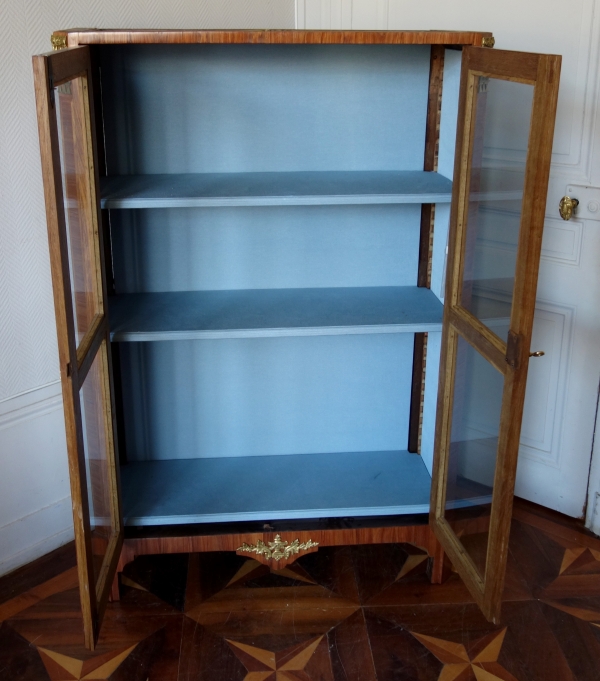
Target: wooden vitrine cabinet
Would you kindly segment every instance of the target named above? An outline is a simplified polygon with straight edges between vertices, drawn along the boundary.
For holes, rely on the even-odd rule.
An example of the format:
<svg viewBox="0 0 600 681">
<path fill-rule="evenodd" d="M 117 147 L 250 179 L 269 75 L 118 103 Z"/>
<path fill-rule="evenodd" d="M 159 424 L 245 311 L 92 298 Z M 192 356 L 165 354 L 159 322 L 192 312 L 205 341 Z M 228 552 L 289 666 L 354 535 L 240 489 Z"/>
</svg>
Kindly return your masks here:
<svg viewBox="0 0 600 681">
<path fill-rule="evenodd" d="M 140 553 L 231 550 L 279 568 L 320 546 L 409 541 L 429 552 L 431 580 L 440 582 L 444 549 L 488 618 L 499 616 L 533 316 L 561 58 L 494 50 L 492 34 L 469 32 L 152 31 L 75 30 L 53 34 L 54 53 L 33 57 L 82 603 L 87 644 L 93 648 L 108 597 L 118 598 L 117 570 Z"/>
</svg>

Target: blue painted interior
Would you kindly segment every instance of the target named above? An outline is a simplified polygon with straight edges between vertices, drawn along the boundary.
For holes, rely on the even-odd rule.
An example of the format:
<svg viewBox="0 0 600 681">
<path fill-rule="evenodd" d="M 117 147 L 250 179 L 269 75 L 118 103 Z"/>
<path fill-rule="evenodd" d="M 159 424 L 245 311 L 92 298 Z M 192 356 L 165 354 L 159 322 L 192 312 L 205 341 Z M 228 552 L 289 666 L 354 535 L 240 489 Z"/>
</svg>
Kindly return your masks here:
<svg viewBox="0 0 600 681">
<path fill-rule="evenodd" d="M 423 405 L 421 445 L 420 451 L 423 461 L 431 475 L 433 475 L 433 468 L 435 433 L 435 427 L 437 408 L 438 385 L 441 349 L 441 332 L 429 332 L 427 339 L 427 349 L 425 381 Z"/>
<path fill-rule="evenodd" d="M 454 50 L 445 50 L 443 91 L 440 126 L 438 165 L 438 172 L 451 180 L 453 180 L 462 52 Z M 433 474 L 433 466 L 439 371 L 441 348 L 441 332 L 428 332 L 426 369 L 423 406 L 421 448 L 421 455 L 429 473 Z M 437 203 L 435 209 L 435 214 L 431 280 L 431 292 L 442 302 L 444 302 L 450 205 Z"/>
<path fill-rule="evenodd" d="M 132 460 L 271 455 L 328 452 L 390 450 L 404 449 L 407 441 L 412 361 L 413 334 L 378 334 L 368 335 L 180 341 L 120 344 L 125 416 L 127 457 Z"/>
<path fill-rule="evenodd" d="M 186 173 L 374 170 L 422 170 L 430 51 L 429 46 L 368 45 L 202 45 L 124 46 L 112 46 L 101 63 L 108 175 L 171 173 Z"/>
<path fill-rule="evenodd" d="M 111 227 L 114 265 L 117 293 L 205 290 L 278 288 L 380 286 L 412 286 L 416 284 L 420 219 L 420 205 L 378 205 L 372 206 L 307 206 L 285 207 L 162 209 L 153 210 L 111 211 Z"/>
<path fill-rule="evenodd" d="M 449 180 L 453 180 L 455 153 L 462 53 L 455 50 L 445 50 L 443 90 L 440 124 L 438 164 L 438 172 Z M 432 291 L 443 303 L 444 295 L 450 209 L 448 204 L 436 203 L 435 212 L 434 233 L 432 257 L 431 286 Z"/>
<path fill-rule="evenodd" d="M 438 164 L 438 172 L 447 178 L 453 180 L 457 124 L 462 58 L 462 51 L 446 49 L 444 59 L 444 71 L 439 143 Z"/>
<path fill-rule="evenodd" d="M 398 333 L 441 330 L 443 306 L 429 289 L 413 287 L 364 287 L 356 288 L 339 287 L 335 288 L 259 289 L 146 293 L 135 293 L 112 297 L 110 307 L 111 341 L 147 341 L 231 338 Z"/>
<path fill-rule="evenodd" d="M 141 524 L 418 512 L 428 510 L 430 456 L 418 457 L 404 451 L 407 446 L 414 332 L 398 333 L 394 325 L 420 324 L 439 337 L 439 291 L 405 290 L 413 302 L 398 306 L 399 287 L 416 286 L 421 201 L 448 201 L 451 162 L 440 141 L 440 174 L 422 174 L 429 67 L 429 46 L 184 45 L 178 46 L 116 46 L 101 54 L 107 170 L 113 182 L 105 194 L 110 216 L 116 293 L 125 294 L 111 315 L 118 340 L 158 340 L 120 343 L 127 464 L 122 470 L 127 521 Z M 435 226 L 433 280 L 440 283 L 443 273 L 448 214 L 439 202 Z M 349 335 L 225 338 L 233 332 L 291 330 L 329 333 L 346 324 Z M 457 106 L 451 102 L 442 108 L 444 139 L 450 139 Z M 446 52 L 450 93 L 457 63 L 453 51 Z M 191 330 L 226 332 L 219 337 L 170 335 Z M 437 382 L 436 362 L 428 360 L 427 391 Z M 362 333 L 369 324 L 382 324 L 381 333 Z M 261 484 L 266 494 L 247 493 Z M 313 289 L 334 289 L 320 296 Z M 296 497 L 286 494 L 292 484 Z"/>
<path fill-rule="evenodd" d="M 125 175 L 114 176 L 104 179 L 101 184 L 102 208 L 138 209 L 153 208 L 301 205 L 342 205 L 450 202 L 452 182 L 437 172 L 414 171 L 342 171 L 245 173 L 220 173 Z"/>
<path fill-rule="evenodd" d="M 126 524 L 134 525 L 261 520 L 425 513 L 429 510 L 430 477 L 420 456 L 403 451 L 370 452 L 236 458 L 144 462 L 126 465 L 122 471 L 123 513 Z"/>
</svg>

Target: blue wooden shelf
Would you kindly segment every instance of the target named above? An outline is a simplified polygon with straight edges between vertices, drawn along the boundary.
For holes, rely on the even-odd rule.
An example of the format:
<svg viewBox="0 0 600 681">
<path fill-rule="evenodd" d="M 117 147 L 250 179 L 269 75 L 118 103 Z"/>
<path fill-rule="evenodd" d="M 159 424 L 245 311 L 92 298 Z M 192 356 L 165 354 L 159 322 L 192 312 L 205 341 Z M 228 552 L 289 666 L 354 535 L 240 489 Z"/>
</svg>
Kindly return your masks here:
<svg viewBox="0 0 600 681">
<path fill-rule="evenodd" d="M 358 287 L 354 288 L 320 288 L 199 291 L 124 294 L 110 299 L 111 341 L 150 341 L 266 337 L 394 333 L 411 333 L 441 330 L 443 305 L 429 289 L 414 287 Z"/>
<path fill-rule="evenodd" d="M 210 522 L 408 514 L 428 513 L 431 479 L 421 456 L 404 451 L 368 452 L 164 460 L 130 463 L 121 468 L 123 514 L 126 525 L 161 525 Z"/>
<path fill-rule="evenodd" d="M 283 172 L 170 174 L 113 176 L 104 179 L 101 188 L 101 208 L 126 209 L 194 207 L 373 204 L 447 203 L 451 201 L 452 181 L 435 172 L 415 171 L 319 171 L 315 172 Z"/>
</svg>

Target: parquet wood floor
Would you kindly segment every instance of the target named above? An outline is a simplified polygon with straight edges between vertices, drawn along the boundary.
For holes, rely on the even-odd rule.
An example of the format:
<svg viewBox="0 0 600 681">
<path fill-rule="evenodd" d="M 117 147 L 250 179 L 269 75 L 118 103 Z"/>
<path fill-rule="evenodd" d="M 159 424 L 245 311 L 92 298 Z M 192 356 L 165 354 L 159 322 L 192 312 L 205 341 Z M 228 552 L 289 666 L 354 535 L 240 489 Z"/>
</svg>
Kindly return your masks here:
<svg viewBox="0 0 600 681">
<path fill-rule="evenodd" d="M 71 681 L 75 679 L 125 681 L 489 681 L 598 681 L 600 677 L 600 540 L 581 528 L 580 524 L 525 503 L 517 503 L 513 520 L 509 561 L 501 623 L 494 626 L 485 620 L 455 573 L 441 585 L 428 584 L 424 555 L 407 545 L 324 548 L 275 573 L 251 559 L 227 553 L 143 556 L 127 566 L 121 583 L 121 602 L 109 604 L 97 649 L 92 653 L 84 649 L 75 569 L 58 562 L 58 574 L 15 596 L 0 604 L 0 681 Z"/>
</svg>

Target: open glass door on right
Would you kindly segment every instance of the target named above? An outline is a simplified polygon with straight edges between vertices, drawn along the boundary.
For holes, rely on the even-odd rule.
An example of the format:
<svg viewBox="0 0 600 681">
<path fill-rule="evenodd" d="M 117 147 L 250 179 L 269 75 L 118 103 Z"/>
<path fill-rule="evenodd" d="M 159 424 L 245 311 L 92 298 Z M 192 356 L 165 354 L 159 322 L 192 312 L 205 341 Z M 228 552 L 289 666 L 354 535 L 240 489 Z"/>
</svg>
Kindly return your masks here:
<svg viewBox="0 0 600 681">
<path fill-rule="evenodd" d="M 558 56 L 501 51 L 485 48 L 468 48 L 463 51 L 460 100 L 449 245 L 435 442 L 435 454 L 430 521 L 442 546 L 487 618 L 496 621 L 499 617 L 506 564 L 518 450 L 529 357 L 561 60 Z"/>
</svg>

